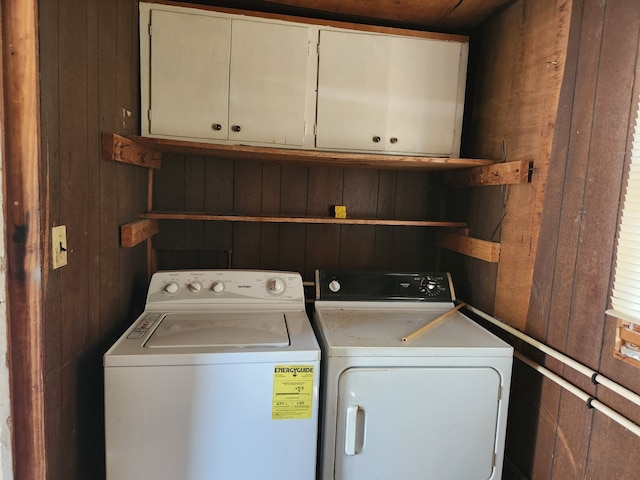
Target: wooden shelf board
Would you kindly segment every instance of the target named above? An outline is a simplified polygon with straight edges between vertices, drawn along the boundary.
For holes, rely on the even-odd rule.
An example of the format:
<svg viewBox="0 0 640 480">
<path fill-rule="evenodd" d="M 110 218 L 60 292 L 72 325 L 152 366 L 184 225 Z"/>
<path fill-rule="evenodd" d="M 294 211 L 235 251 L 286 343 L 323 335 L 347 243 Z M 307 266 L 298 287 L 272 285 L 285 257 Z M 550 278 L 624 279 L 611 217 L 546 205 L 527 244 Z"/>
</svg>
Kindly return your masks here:
<svg viewBox="0 0 640 480">
<path fill-rule="evenodd" d="M 205 213 L 189 212 L 150 212 L 140 215 L 144 219 L 167 220 L 183 220 L 216 221 L 272 223 L 331 224 L 354 225 L 393 226 L 428 227 L 460 227 L 465 228 L 466 224 L 462 222 L 431 221 L 415 220 L 380 219 L 339 218 L 329 217 L 295 216 L 243 215 L 221 215 Z"/>
<path fill-rule="evenodd" d="M 358 167 L 394 169 L 439 170 L 450 170 L 490 165 L 497 162 L 484 159 L 452 158 L 446 158 L 365 153 L 355 153 L 314 150 L 306 150 L 290 148 L 266 147 L 205 143 L 135 136 L 126 136 L 130 141 L 155 151 L 171 153 L 197 155 L 228 159 L 264 161 L 283 163 L 302 162 L 309 164 L 337 165 L 349 167 Z"/>
</svg>

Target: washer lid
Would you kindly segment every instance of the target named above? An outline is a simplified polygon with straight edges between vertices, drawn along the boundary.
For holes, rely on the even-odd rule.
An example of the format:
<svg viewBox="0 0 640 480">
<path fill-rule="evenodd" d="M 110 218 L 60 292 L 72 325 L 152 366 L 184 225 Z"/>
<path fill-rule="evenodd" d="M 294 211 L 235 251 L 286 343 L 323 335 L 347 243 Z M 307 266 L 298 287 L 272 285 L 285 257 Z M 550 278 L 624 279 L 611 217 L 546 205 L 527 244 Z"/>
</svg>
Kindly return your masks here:
<svg viewBox="0 0 640 480">
<path fill-rule="evenodd" d="M 290 344 L 284 313 L 218 313 L 214 314 L 206 313 L 167 313 L 143 346 L 150 348 L 212 347 L 284 347 Z"/>
</svg>

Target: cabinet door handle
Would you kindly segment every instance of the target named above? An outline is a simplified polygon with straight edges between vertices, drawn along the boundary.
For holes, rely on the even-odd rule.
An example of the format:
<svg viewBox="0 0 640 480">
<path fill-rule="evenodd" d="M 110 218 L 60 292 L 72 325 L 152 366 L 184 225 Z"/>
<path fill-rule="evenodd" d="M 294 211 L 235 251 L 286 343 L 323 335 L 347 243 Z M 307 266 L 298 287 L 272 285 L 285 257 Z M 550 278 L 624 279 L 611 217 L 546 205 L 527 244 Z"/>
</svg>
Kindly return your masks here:
<svg viewBox="0 0 640 480">
<path fill-rule="evenodd" d="M 215 123 L 212 125 L 212 129 L 218 131 L 222 129 L 222 125 L 218 123 Z"/>
<path fill-rule="evenodd" d="M 374 136 L 372 139 L 374 143 L 377 143 L 381 141 L 381 137 L 379 136 Z"/>
<path fill-rule="evenodd" d="M 398 142 L 398 138 L 396 137 L 391 137 L 390 139 L 390 143 L 394 144 Z"/>
<path fill-rule="evenodd" d="M 239 132 L 241 131 L 241 127 L 238 125 L 233 125 L 231 128 L 231 130 L 235 132 Z"/>
</svg>

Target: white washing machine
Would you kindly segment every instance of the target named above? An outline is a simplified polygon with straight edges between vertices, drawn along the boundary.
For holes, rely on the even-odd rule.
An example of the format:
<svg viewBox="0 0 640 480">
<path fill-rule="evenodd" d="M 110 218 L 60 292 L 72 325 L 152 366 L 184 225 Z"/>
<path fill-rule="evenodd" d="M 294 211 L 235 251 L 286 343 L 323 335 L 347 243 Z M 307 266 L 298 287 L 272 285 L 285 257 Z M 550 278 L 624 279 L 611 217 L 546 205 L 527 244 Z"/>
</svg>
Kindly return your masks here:
<svg viewBox="0 0 640 480">
<path fill-rule="evenodd" d="M 323 355 L 319 480 L 412 480 L 423 479 L 452 480 L 496 480 L 501 479 L 513 348 L 456 310 L 419 336 L 405 343 L 402 339 L 451 310 L 455 297 L 450 275 L 434 273 L 317 272 L 314 324 Z"/>
<path fill-rule="evenodd" d="M 302 279 L 298 273 L 265 271 L 215 270 L 158 272 L 151 279 L 144 312 L 104 356 L 106 452 L 107 480 L 114 480 L 313 480 L 316 466 L 320 350 L 305 310 Z"/>
</svg>

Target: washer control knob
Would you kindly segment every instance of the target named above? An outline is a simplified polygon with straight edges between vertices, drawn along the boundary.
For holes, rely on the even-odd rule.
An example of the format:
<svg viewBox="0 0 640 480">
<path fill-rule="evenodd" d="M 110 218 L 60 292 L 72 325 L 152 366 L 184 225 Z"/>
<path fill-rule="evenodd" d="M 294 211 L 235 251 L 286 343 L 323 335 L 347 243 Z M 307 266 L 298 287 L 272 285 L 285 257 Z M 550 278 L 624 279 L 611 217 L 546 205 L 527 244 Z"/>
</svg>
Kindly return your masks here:
<svg viewBox="0 0 640 480">
<path fill-rule="evenodd" d="M 279 295 L 283 293 L 285 289 L 285 283 L 281 278 L 276 277 L 270 278 L 267 282 L 267 289 L 270 293 L 275 295 Z"/>
<path fill-rule="evenodd" d="M 177 282 L 174 281 L 169 283 L 164 287 L 164 291 L 169 294 L 174 294 L 178 292 L 179 288 L 179 286 Z"/>
<path fill-rule="evenodd" d="M 220 293 L 224 291 L 225 287 L 224 283 L 221 281 L 217 281 L 214 281 L 211 288 L 215 293 Z"/>
<path fill-rule="evenodd" d="M 329 284 L 328 286 L 330 291 L 336 293 L 340 290 L 341 286 L 339 282 L 336 280 L 332 280 Z"/>
<path fill-rule="evenodd" d="M 194 281 L 194 282 L 189 283 L 188 287 L 190 292 L 193 293 L 198 293 L 202 290 L 202 286 L 201 282 L 198 281 Z"/>
</svg>

